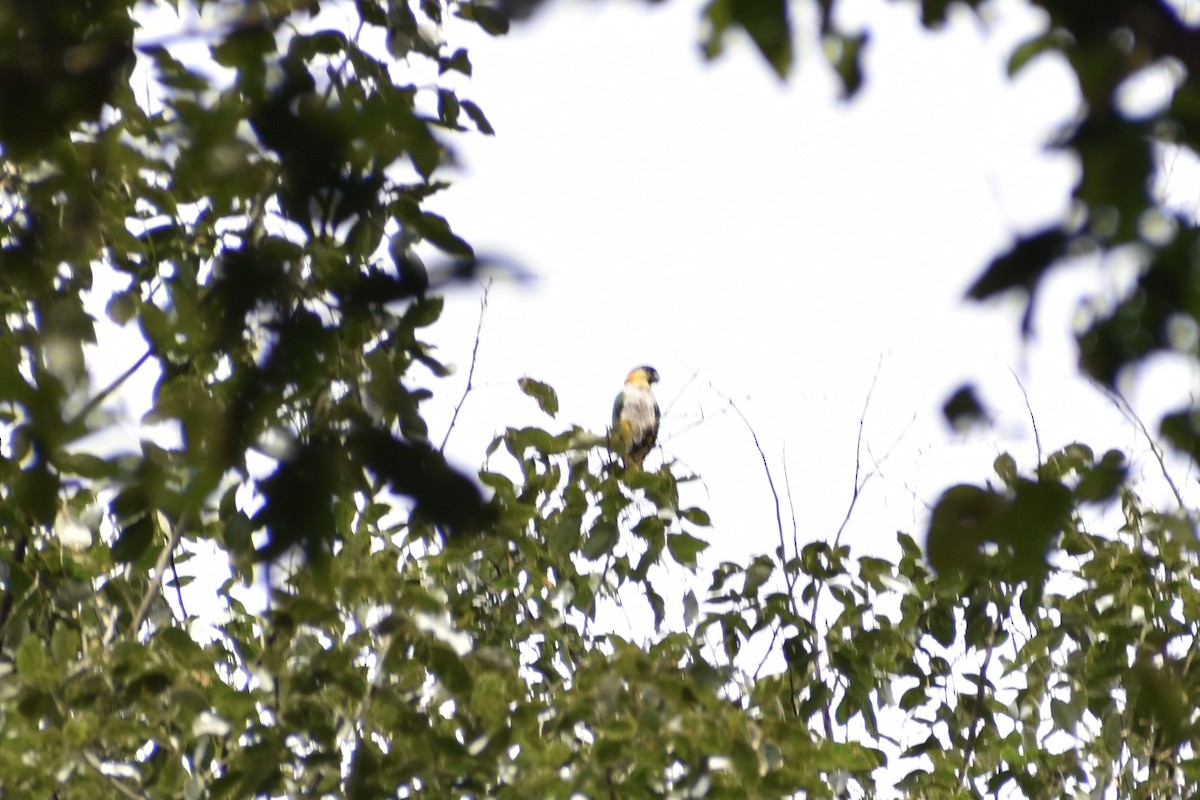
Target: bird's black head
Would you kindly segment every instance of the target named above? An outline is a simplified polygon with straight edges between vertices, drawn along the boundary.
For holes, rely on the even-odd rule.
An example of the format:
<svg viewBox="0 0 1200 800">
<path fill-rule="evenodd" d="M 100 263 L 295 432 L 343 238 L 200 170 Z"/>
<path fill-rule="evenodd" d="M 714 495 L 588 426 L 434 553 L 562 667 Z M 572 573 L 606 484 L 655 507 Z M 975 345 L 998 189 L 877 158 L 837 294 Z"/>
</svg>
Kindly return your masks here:
<svg viewBox="0 0 1200 800">
<path fill-rule="evenodd" d="M 644 372 L 647 382 L 652 384 L 658 382 L 660 377 L 658 371 L 654 368 L 648 365 L 644 365 L 637 368 L 634 370 Z"/>
</svg>

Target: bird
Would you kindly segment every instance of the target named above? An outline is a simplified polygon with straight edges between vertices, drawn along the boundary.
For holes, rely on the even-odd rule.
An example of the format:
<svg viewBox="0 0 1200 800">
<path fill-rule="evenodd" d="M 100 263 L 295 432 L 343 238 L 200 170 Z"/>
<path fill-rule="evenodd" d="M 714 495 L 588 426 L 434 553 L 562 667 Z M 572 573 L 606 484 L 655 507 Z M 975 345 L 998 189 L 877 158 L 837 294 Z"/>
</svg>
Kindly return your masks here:
<svg viewBox="0 0 1200 800">
<path fill-rule="evenodd" d="M 622 390 L 616 397 L 613 408 L 613 434 L 625 459 L 626 469 L 640 470 L 645 457 L 656 443 L 661 414 L 651 388 L 652 384 L 659 381 L 659 373 L 652 367 L 643 365 L 635 368 L 628 373 Z"/>
</svg>

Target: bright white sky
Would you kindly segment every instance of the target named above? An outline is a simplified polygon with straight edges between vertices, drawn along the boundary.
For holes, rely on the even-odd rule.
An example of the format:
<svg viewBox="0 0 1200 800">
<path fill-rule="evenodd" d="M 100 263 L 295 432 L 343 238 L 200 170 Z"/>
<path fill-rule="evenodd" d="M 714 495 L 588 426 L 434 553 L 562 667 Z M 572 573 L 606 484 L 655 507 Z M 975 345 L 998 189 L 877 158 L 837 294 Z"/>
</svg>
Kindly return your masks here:
<svg viewBox="0 0 1200 800">
<path fill-rule="evenodd" d="M 698 52 L 698 1 L 676 0 L 662 5 L 559 2 L 503 39 L 470 38 L 475 77 L 462 93 L 481 104 L 499 135 L 463 137 L 461 182 L 434 204 L 478 249 L 515 256 L 541 277 L 533 288 L 499 284 L 490 293 L 473 392 L 459 419 L 449 450 L 462 465 L 476 465 L 482 446 L 505 425 L 532 422 L 555 429 L 515 387 L 525 373 L 555 386 L 563 403 L 559 421 L 602 431 L 626 370 L 644 362 L 660 369 L 664 454 L 704 477 L 692 500 L 712 513 L 714 556 L 740 559 L 778 544 L 771 498 L 752 439 L 720 394 L 732 397 L 756 429 L 782 492 L 785 460 L 803 542 L 833 536 L 850 502 L 859 414 L 878 370 L 862 439 L 876 457 L 892 453 L 866 491 L 844 538 L 858 554 L 895 555 L 894 531 L 922 532 L 929 507 L 948 484 L 989 478 L 994 455 L 1010 450 L 1025 470 L 1035 464 L 1035 444 L 1014 368 L 1028 391 L 1046 452 L 1075 440 L 1104 448 L 1146 448 L 1108 400 L 1077 378 L 1070 320 L 1090 290 L 1113 292 L 1132 275 L 1129 265 L 1102 274 L 1094 265 L 1057 275 L 1040 303 L 1036 342 L 1020 342 L 1018 300 L 982 306 L 961 300 L 968 285 L 1013 236 L 1063 216 L 1078 169 L 1071 157 L 1045 152 L 1044 143 L 1075 111 L 1078 96 L 1064 63 L 1044 57 L 1011 82 L 1004 73 L 1008 52 L 1041 23 L 1021 2 L 1000 2 L 985 22 L 956 7 L 946 30 L 933 36 L 920 28 L 913 4 L 866 0 L 844 3 L 846 28 L 870 20 L 865 89 L 849 104 L 838 102 L 834 78 L 810 43 L 813 20 L 801 20 L 799 67 L 787 85 L 776 80 L 746 41 L 735 41 L 725 57 L 707 66 Z M 479 309 L 475 292 L 455 293 L 433 338 L 465 377 Z M 956 385 L 974 379 L 997 416 L 993 430 L 964 437 L 948 432 L 939 407 Z M 1173 369 L 1134 400 L 1151 424 L 1160 409 L 1182 405 L 1196 380 L 1188 369 Z M 450 390 L 431 406 L 434 431 L 460 394 Z M 1182 162 L 1171 164 L 1171 187 L 1193 180 Z M 1135 468 L 1153 476 L 1153 462 L 1139 458 Z"/>
</svg>

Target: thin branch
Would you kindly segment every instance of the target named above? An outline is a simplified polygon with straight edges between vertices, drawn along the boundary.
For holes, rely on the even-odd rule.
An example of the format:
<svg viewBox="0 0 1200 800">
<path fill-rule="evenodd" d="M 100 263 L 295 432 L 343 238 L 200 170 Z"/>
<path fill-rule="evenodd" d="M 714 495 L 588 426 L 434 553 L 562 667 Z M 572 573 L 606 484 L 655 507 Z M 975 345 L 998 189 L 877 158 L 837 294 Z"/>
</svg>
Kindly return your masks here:
<svg viewBox="0 0 1200 800">
<path fill-rule="evenodd" d="M 127 785 L 116 776 L 105 771 L 103 762 L 97 755 L 89 750 L 84 750 L 81 754 L 84 760 L 120 794 L 130 800 L 146 800 L 147 795 Z"/>
<path fill-rule="evenodd" d="M 1042 463 L 1043 451 L 1034 413 L 1029 396 L 1023 382 L 1013 367 L 1006 364 L 1007 367 L 1014 379 L 1023 396 L 1025 406 L 1030 418 L 1033 433 L 1035 438 L 1036 454 L 1037 458 L 1036 463 L 1040 467 Z"/>
<path fill-rule="evenodd" d="M 786 495 L 788 499 L 792 530 L 793 556 L 799 558 L 798 532 L 798 526 L 796 518 L 794 499 L 793 493 L 790 484 L 790 476 L 788 470 L 786 454 L 786 445 L 785 443 L 782 456 L 783 460 L 783 469 Z M 790 592 L 793 586 L 789 586 Z"/>
<path fill-rule="evenodd" d="M 851 499 L 843 519 L 836 532 L 832 545 L 835 550 L 839 546 L 841 538 L 857 504 L 862 491 L 871 477 L 875 474 L 875 470 L 860 479 L 862 466 L 863 435 L 865 426 L 865 421 L 872 397 L 877 384 L 882 364 L 882 358 L 877 366 L 864 400 L 863 408 L 860 414 L 856 443 L 854 478 L 854 484 Z M 876 461 L 876 467 L 881 463 Z M 886 460 L 886 452 L 883 460 Z M 814 599 L 814 610 L 816 604 Z"/>
<path fill-rule="evenodd" d="M 718 396 L 722 397 L 742 421 L 751 435 L 755 447 L 760 457 L 773 499 L 776 522 L 780 545 L 778 553 L 780 566 L 789 590 L 788 594 L 790 609 L 793 615 L 799 620 L 800 614 L 799 609 L 793 589 L 794 583 L 787 570 L 786 543 L 782 520 L 780 499 L 767 458 L 753 427 L 741 410 L 732 399 L 718 390 L 710 383 L 710 387 Z M 797 695 L 794 672 L 789 666 L 787 673 L 789 688 L 789 695 L 792 699 L 794 714 L 799 715 L 799 709 L 795 702 Z M 822 709 L 828 737 L 831 729 L 831 723 L 827 708 Z M 769 654 L 780 631 L 777 626 L 772 635 L 771 646 L 767 648 Z M 818 682 L 822 681 L 819 664 L 816 677 Z"/>
<path fill-rule="evenodd" d="M 835 534 L 831 549 L 836 550 L 866 484 L 875 473 L 880 462 L 876 461 L 876 469 L 862 477 L 862 466 L 863 436 L 865 426 L 865 421 L 882 366 L 881 357 L 865 397 L 860 417 L 856 441 L 854 480 L 852 495 L 845 514 Z M 822 593 L 828 583 L 823 577 L 816 581 L 816 586 L 810 608 L 809 624 L 815 638 L 817 627 L 817 617 Z M 828 706 L 826 703 L 822 708 L 822 719 L 827 739 L 832 739 L 832 722 Z M 816 678 L 823 683 L 819 656 L 815 661 Z M 884 457 L 884 461 L 890 453 L 891 447 Z"/>
<path fill-rule="evenodd" d="M 136 636 L 147 617 L 154 598 L 159 593 L 168 564 L 173 557 L 173 553 L 181 540 L 189 515 L 185 511 L 177 521 L 172 531 L 169 539 L 164 549 L 160 554 L 155 566 L 154 574 L 148 587 L 134 615 L 130 630 Z"/>
<path fill-rule="evenodd" d="M 170 557 L 170 568 L 174 579 L 177 599 L 180 609 L 181 615 L 185 620 L 188 615 L 184 603 L 184 599 L 182 593 L 182 587 L 177 569 L 176 560 L 172 549 Z"/>
<path fill-rule="evenodd" d="M 965 746 L 963 759 L 960 769 L 959 783 L 966 787 L 969 780 L 968 772 L 975 751 L 979 732 L 982 727 L 982 716 L 987 684 L 986 674 L 994 651 L 996 638 L 1001 622 L 1000 608 L 996 609 L 996 616 L 989 631 L 984 658 L 979 671 L 977 691 L 973 708 L 968 740 Z"/>
<path fill-rule="evenodd" d="M 785 484 L 785 494 L 788 500 L 792 529 L 793 556 L 798 558 L 799 554 L 798 535 L 798 527 L 795 511 L 794 497 L 790 484 L 790 476 L 788 470 L 785 444 L 782 456 L 784 480 Z M 752 675 L 756 681 L 774 649 L 775 644 L 782 632 L 782 625 L 778 622 L 773 626 L 771 639 L 759 664 Z M 795 590 L 795 577 L 792 571 L 787 569 L 786 564 L 787 560 L 786 553 L 781 551 L 780 558 L 788 591 L 790 597 L 794 596 Z"/>
<path fill-rule="evenodd" d="M 0 606 L 0 638 L 2 638 L 12 611 L 23 603 L 27 597 L 23 596 L 20 603 L 15 603 L 10 584 L 9 588 L 5 593 L 4 599 Z M 27 538 L 16 532 L 13 550 L 13 559 L 16 564 L 23 565 L 26 558 L 28 543 Z M 38 572 L 34 572 L 34 581 L 27 591 L 26 595 L 34 591 L 38 584 Z"/>
<path fill-rule="evenodd" d="M 664 405 L 662 412 L 662 417 L 667 417 L 671 416 L 671 411 L 691 386 L 699 378 L 699 372 L 696 368 L 691 368 L 691 375 L 687 381 L 682 385 L 669 402 Z"/>
<path fill-rule="evenodd" d="M 732 399 L 725 396 L 713 387 L 714 391 L 724 398 L 728 404 L 742 421 L 751 435 L 755 447 L 764 468 L 769 488 L 773 498 L 775 517 L 780 543 L 780 550 L 781 560 L 786 553 L 784 533 L 782 521 L 780 499 L 773 478 L 766 455 L 751 424 Z"/>
<path fill-rule="evenodd" d="M 86 419 L 88 415 L 98 407 L 146 363 L 155 351 L 150 347 L 135 363 L 92 398 L 72 420 L 67 423 L 68 428 Z"/>
<path fill-rule="evenodd" d="M 438 452 L 444 451 L 451 434 L 454 428 L 460 412 L 473 386 L 473 378 L 477 362 L 478 349 L 480 344 L 482 327 L 488 300 L 488 296 L 491 285 L 491 280 L 484 287 L 484 291 L 480 303 L 480 310 L 467 380 L 463 393 L 454 409 L 452 417 Z"/>
<path fill-rule="evenodd" d="M 1116 391 L 1097 382 L 1093 381 L 1096 386 L 1101 389 L 1124 416 L 1136 424 L 1145 438 L 1159 466 L 1163 476 L 1174 496 L 1180 509 L 1184 509 L 1185 505 L 1180 491 L 1172 478 L 1166 465 L 1163 451 L 1142 420 L 1123 395 Z"/>
</svg>

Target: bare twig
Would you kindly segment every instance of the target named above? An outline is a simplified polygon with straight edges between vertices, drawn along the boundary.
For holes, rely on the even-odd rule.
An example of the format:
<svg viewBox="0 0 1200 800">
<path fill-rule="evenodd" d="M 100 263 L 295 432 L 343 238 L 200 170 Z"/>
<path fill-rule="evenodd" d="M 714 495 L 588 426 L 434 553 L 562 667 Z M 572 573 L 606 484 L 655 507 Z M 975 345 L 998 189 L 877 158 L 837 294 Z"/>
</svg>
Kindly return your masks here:
<svg viewBox="0 0 1200 800">
<path fill-rule="evenodd" d="M 691 374 L 687 381 L 683 384 L 671 399 L 663 408 L 662 417 L 668 417 L 674 407 L 685 394 L 690 387 L 699 377 L 699 371 L 691 367 Z"/>
<path fill-rule="evenodd" d="M 783 451 L 783 469 L 786 495 L 788 499 L 792 530 L 793 556 L 799 558 L 798 532 L 798 526 L 795 511 L 794 497 L 790 484 L 790 476 L 788 470 L 786 452 L 786 444 Z M 789 585 L 789 592 L 793 587 Z"/>
<path fill-rule="evenodd" d="M 145 364 L 153 354 L 153 348 L 149 348 L 137 361 L 96 395 L 88 401 L 82 409 L 67 425 L 69 427 L 82 421 L 111 395 Z"/>
<path fill-rule="evenodd" d="M 130 630 L 136 636 L 147 616 L 154 599 L 160 590 L 168 564 L 183 535 L 188 520 L 189 514 L 185 512 L 180 516 L 172 530 L 170 537 L 164 549 L 160 554 L 155 566 L 154 574 L 148 587 L 134 615 Z"/>
<path fill-rule="evenodd" d="M 742 421 L 751 435 L 754 445 L 762 463 L 770 491 L 773 498 L 775 516 L 781 551 L 781 564 L 787 560 L 782 558 L 786 553 L 785 546 L 784 531 L 782 522 L 780 498 L 773 479 L 768 460 L 752 425 L 731 398 L 726 397 L 713 387 L 714 391 L 725 399 L 728 404 Z"/>
<path fill-rule="evenodd" d="M 864 400 L 862 411 L 860 415 L 856 443 L 854 478 L 852 495 L 844 516 L 834 537 L 831 549 L 836 550 L 866 484 L 877 471 L 880 461 L 875 461 L 876 467 L 864 477 L 862 471 L 863 436 L 867 414 L 882 366 L 882 357 L 877 366 Z M 828 582 L 823 578 L 816 580 L 816 586 L 810 608 L 809 624 L 815 638 L 817 627 L 817 617 L 822 593 Z M 822 708 L 822 720 L 827 738 L 832 739 L 832 722 L 827 703 Z M 819 656 L 815 661 L 817 678 L 823 682 Z M 891 448 L 882 459 L 886 460 Z"/>
<path fill-rule="evenodd" d="M 81 754 L 86 763 L 90 766 L 120 794 L 130 800 L 145 800 L 149 796 L 124 783 L 117 776 L 105 771 L 104 764 L 96 754 L 89 750 L 83 750 Z"/>
<path fill-rule="evenodd" d="M 856 447 L 853 489 L 851 498 L 842 521 L 837 529 L 832 545 L 835 549 L 839 546 L 841 538 L 857 504 L 862 491 L 871 477 L 876 473 L 875 469 L 862 478 L 862 455 L 865 421 L 872 397 L 877 384 L 882 364 L 882 360 L 877 367 L 865 397 L 862 411 L 860 415 L 856 440 Z M 880 462 L 875 461 L 877 469 Z M 814 610 L 816 604 L 814 599 Z"/>
<path fill-rule="evenodd" d="M 785 488 L 785 494 L 788 500 L 792 529 L 793 556 L 798 557 L 799 553 L 798 536 L 798 526 L 795 513 L 794 498 L 790 484 L 790 478 L 788 470 L 785 445 L 782 457 Z M 777 622 L 772 629 L 772 635 L 764 654 L 753 674 L 756 681 L 765 666 L 782 632 L 782 626 Z M 781 539 L 780 561 L 788 591 L 789 597 L 795 597 L 795 577 L 792 571 L 787 569 L 787 555 L 783 548 L 783 544 Z"/>
<path fill-rule="evenodd" d="M 1161 447 L 1149 431 L 1141 417 L 1136 413 L 1123 395 L 1116 391 L 1097 382 L 1093 381 L 1096 386 L 1101 389 L 1122 414 L 1137 425 L 1147 442 L 1164 478 L 1177 502 L 1179 509 L 1185 508 L 1184 500 L 1165 463 L 1165 457 Z"/>
<path fill-rule="evenodd" d="M 722 397 L 742 421 L 751 435 L 754 445 L 762 463 L 773 499 L 777 530 L 779 537 L 779 563 L 789 590 L 788 594 L 790 610 L 797 619 L 801 616 L 793 589 L 794 583 L 786 568 L 787 560 L 785 535 L 782 520 L 780 499 L 767 458 L 753 427 L 741 410 L 732 399 L 718 390 L 710 382 L 710 387 L 718 396 Z M 798 715 L 799 710 L 795 702 L 797 695 L 794 672 L 789 666 L 787 673 L 789 684 L 789 695 L 792 699 L 794 713 Z M 773 631 L 771 645 L 768 649 L 769 654 L 780 632 L 777 626 Z M 831 729 L 827 709 L 823 709 L 827 735 Z M 821 681 L 819 664 L 817 670 L 817 681 Z M 761 662 L 758 669 L 763 668 Z"/>
<path fill-rule="evenodd" d="M 1020 377 L 1012 366 L 1006 364 L 1023 396 L 1025 406 L 1030 418 L 1033 433 L 1035 441 L 1037 461 L 1038 467 L 1042 465 L 1043 451 L 1035 416 L 1028 393 Z"/>
<path fill-rule="evenodd" d="M 488 300 L 491 283 L 490 280 L 484 287 L 484 291 L 480 303 L 480 311 L 467 380 L 463 393 L 454 409 L 452 417 L 438 451 L 444 451 L 450 436 L 454 428 L 460 412 L 473 386 L 473 377 L 477 362 L 478 349 L 480 344 L 482 327 Z"/>
</svg>

